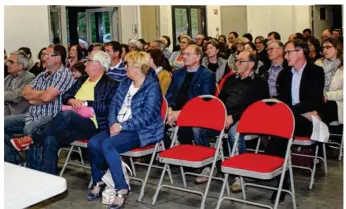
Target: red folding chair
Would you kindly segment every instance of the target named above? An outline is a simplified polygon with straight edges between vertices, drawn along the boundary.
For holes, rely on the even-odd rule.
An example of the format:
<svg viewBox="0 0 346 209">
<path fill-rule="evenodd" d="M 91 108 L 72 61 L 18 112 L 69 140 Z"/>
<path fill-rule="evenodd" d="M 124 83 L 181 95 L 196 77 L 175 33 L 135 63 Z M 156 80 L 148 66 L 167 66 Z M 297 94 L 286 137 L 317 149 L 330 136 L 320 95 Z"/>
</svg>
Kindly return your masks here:
<svg viewBox="0 0 346 209">
<path fill-rule="evenodd" d="M 222 201 L 226 199 L 267 208 L 272 208 L 271 206 L 253 202 L 246 200 L 245 187 L 247 186 L 251 186 L 278 191 L 274 205 L 274 209 L 278 208 L 279 198 L 282 191 L 289 193 L 292 196 L 293 208 L 296 208 L 293 174 L 290 157 L 290 149 L 292 144 L 294 131 L 294 117 L 288 106 L 280 101 L 271 99 L 272 100 L 264 100 L 256 102 L 248 107 L 243 114 L 239 122 L 237 130 L 238 131 L 232 153 L 232 157 L 222 162 L 221 171 L 226 174 L 216 209 L 219 209 Z M 234 156 L 240 133 L 241 134 L 261 134 L 280 137 L 289 140 L 285 156 L 285 158 L 256 153 L 246 153 Z M 243 199 L 241 199 L 230 197 L 223 197 L 226 186 L 228 187 L 228 179 L 230 173 L 241 177 Z M 250 183 L 244 184 L 243 177 L 248 177 L 258 179 L 266 180 L 274 178 L 279 175 L 281 176 L 278 188 Z M 291 186 L 291 191 L 282 189 L 284 177 L 287 169 L 289 170 Z M 268 102 L 275 103 L 272 105 L 266 104 Z"/>
<path fill-rule="evenodd" d="M 203 95 L 195 98 L 186 103 L 182 109 L 177 120 L 177 126 L 175 127 L 173 139 L 171 144 L 171 148 L 161 152 L 159 156 L 160 163 L 164 163 L 164 167 L 156 191 L 154 195 L 152 204 L 155 205 L 159 192 L 164 187 L 173 189 L 202 195 L 202 199 L 201 208 L 204 208 L 206 199 L 210 186 L 211 180 L 214 179 L 223 180 L 223 178 L 211 177 L 215 169 L 216 162 L 221 158 L 223 161 L 222 142 L 222 138 L 224 131 L 226 119 L 226 110 L 224 105 L 220 99 L 210 95 Z M 185 145 L 187 144 L 179 145 L 177 143 L 177 134 L 180 127 L 194 127 L 205 128 L 220 131 L 215 148 L 195 145 Z M 204 177 L 208 177 L 208 181 L 204 192 L 188 189 L 186 183 L 185 175 L 204 176 L 200 174 L 184 172 L 183 166 L 194 168 L 200 168 L 212 164 L 210 175 Z M 184 188 L 171 185 L 166 185 L 162 184 L 165 173 L 169 166 L 172 165 L 180 166 Z"/>
<path fill-rule="evenodd" d="M 165 150 L 164 146 L 163 141 L 159 141 L 161 142 L 158 142 L 154 145 L 149 145 L 145 147 L 141 148 L 136 148 L 129 151 L 125 153 L 122 153 L 121 156 L 125 156 L 130 158 L 131 167 L 134 177 L 130 177 L 130 180 L 134 180 L 138 181 L 142 183 L 142 185 L 140 193 L 138 200 L 139 202 L 143 198 L 144 194 L 145 187 L 147 183 L 151 169 L 152 168 L 156 168 L 163 169 L 163 167 L 154 165 L 153 164 L 156 154 L 157 153 L 162 151 Z M 148 167 L 144 180 L 140 178 L 138 178 L 136 173 L 135 166 L 135 165 L 139 165 L 146 166 Z M 168 110 L 168 105 L 167 101 L 164 97 L 163 100 L 161 110 L 161 115 L 164 123 L 166 121 Z M 146 163 L 134 162 L 133 163 L 133 158 L 136 158 L 146 156 L 152 154 L 151 159 L 149 164 Z M 171 183 L 172 185 L 173 183 L 173 179 L 170 171 L 168 171 L 169 176 Z"/>
</svg>

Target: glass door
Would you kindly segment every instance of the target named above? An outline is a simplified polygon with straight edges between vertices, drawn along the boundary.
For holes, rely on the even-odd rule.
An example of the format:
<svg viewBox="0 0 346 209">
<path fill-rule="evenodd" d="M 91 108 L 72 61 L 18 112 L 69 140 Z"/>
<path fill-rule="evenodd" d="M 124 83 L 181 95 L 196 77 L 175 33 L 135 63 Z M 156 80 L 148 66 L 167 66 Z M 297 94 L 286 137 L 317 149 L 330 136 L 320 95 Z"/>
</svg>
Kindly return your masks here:
<svg viewBox="0 0 346 209">
<path fill-rule="evenodd" d="M 179 35 L 186 34 L 187 34 L 192 38 L 194 39 L 197 34 L 202 34 L 207 35 L 206 32 L 207 31 L 206 24 L 206 7 L 204 6 L 172 6 L 172 13 L 173 35 L 173 43 L 174 45 L 178 44 L 178 40 Z"/>
<path fill-rule="evenodd" d="M 85 9 L 86 25 L 86 39 L 89 45 L 96 42 L 101 43 L 108 42 L 114 40 L 119 42 L 119 29 L 118 12 L 118 8 L 100 8 L 96 9 Z M 80 35 L 81 37 L 84 31 L 80 31 Z"/>
</svg>

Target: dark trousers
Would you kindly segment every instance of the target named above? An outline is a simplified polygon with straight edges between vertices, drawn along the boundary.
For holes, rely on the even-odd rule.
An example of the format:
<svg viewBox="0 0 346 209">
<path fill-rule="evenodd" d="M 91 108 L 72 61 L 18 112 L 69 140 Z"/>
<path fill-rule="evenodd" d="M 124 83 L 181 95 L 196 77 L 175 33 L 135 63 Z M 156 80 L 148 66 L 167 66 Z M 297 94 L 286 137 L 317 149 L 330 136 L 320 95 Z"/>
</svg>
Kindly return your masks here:
<svg viewBox="0 0 346 209">
<path fill-rule="evenodd" d="M 192 129 L 193 128 L 187 127 L 180 127 L 178 131 L 177 137 L 178 135 L 178 140 L 180 143 L 181 144 L 192 144 L 192 140 L 194 139 L 194 135 Z M 171 126 L 167 125 L 165 127 L 164 140 L 164 144 L 166 149 L 170 147 L 172 141 L 170 137 L 167 133 L 169 128 L 171 128 Z"/>
<path fill-rule="evenodd" d="M 335 121 L 338 121 L 338 107 L 336 102 L 334 101 L 327 101 L 324 106 L 323 117 L 324 115 L 324 121 L 328 124 Z"/>
<path fill-rule="evenodd" d="M 76 113 L 72 111 L 61 111 L 48 123 L 43 132 L 43 136 L 41 144 L 42 146 L 42 155 L 41 159 L 33 158 L 30 157 L 31 151 L 28 152 L 29 158 L 27 158 L 32 166 L 31 168 L 52 174 L 56 174 L 57 164 L 58 158 L 57 154 L 60 147 L 67 146 L 77 139 L 89 139 L 98 132 L 92 120 L 88 118 L 85 118 Z M 35 160 L 38 160 L 38 162 L 31 162 Z"/>
</svg>

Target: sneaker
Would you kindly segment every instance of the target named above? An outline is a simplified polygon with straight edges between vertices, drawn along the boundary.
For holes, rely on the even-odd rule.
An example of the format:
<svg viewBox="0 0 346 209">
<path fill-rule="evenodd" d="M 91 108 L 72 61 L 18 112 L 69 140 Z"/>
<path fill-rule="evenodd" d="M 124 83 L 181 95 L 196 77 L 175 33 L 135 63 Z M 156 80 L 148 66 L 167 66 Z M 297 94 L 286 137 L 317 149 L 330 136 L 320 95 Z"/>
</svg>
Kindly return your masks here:
<svg viewBox="0 0 346 209">
<path fill-rule="evenodd" d="M 201 175 L 205 175 L 203 176 L 199 176 L 195 179 L 195 183 L 198 184 L 202 184 L 207 182 L 208 181 L 208 177 L 204 177 L 207 176 L 209 176 L 211 171 L 211 168 L 209 167 L 205 167 L 202 172 Z M 216 176 L 217 171 L 215 167 L 212 177 L 213 176 Z"/>
<path fill-rule="evenodd" d="M 236 177 L 235 180 L 236 181 L 232 184 L 231 189 L 232 192 L 235 193 L 241 192 L 242 190 L 240 177 Z"/>
<path fill-rule="evenodd" d="M 28 150 L 30 145 L 34 142 L 33 141 L 31 137 L 29 136 L 23 136 L 25 137 L 20 137 L 11 139 L 10 141 L 14 148 L 18 151 Z"/>
</svg>

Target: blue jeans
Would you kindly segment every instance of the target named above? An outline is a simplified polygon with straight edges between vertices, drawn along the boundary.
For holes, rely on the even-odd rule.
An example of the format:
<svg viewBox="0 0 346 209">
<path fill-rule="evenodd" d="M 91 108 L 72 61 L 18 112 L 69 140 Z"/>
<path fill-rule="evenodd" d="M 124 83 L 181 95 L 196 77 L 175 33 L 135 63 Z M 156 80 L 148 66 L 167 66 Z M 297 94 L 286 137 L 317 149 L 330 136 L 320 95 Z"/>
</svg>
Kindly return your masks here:
<svg viewBox="0 0 346 209">
<path fill-rule="evenodd" d="M 57 155 L 59 148 L 63 146 L 67 146 L 77 139 L 88 139 L 97 133 L 97 130 L 92 120 L 88 118 L 85 118 L 76 113 L 72 111 L 61 111 L 48 123 L 43 132 L 43 137 L 42 144 L 43 148 L 42 157 L 40 161 L 31 163 L 33 165 L 39 165 L 36 167 L 31 167 L 31 168 L 55 175 L 56 173 L 58 157 Z"/>
<path fill-rule="evenodd" d="M 193 129 L 195 144 L 208 147 L 210 146 L 209 143 L 209 137 L 214 137 L 219 135 L 219 132 L 213 130 L 201 128 L 193 128 Z M 235 138 L 237 131 L 238 122 L 233 125 L 230 128 L 228 132 L 228 138 L 230 145 L 231 149 L 233 149 Z M 240 135 L 238 141 L 238 150 L 239 154 L 246 152 L 247 147 L 246 149 L 245 139 L 244 135 Z"/>
<path fill-rule="evenodd" d="M 46 116 L 36 121 L 30 122 L 29 124 L 25 124 L 25 113 L 20 115 L 16 115 L 6 116 L 4 119 L 4 157 L 5 161 L 10 163 L 17 164 L 22 163 L 20 159 L 19 153 L 13 146 L 10 141 L 10 139 L 15 138 L 14 134 L 29 136 L 33 138 L 34 142 L 40 138 L 41 134 L 41 129 L 53 118 L 50 116 Z M 32 144 L 32 150 L 30 151 L 33 159 L 39 159 L 41 154 L 40 149 L 36 146 Z M 30 166 L 30 163 L 26 165 Z"/>
<path fill-rule="evenodd" d="M 100 182 L 105 172 L 104 169 L 104 161 L 106 160 L 114 182 L 116 190 L 128 189 L 128 185 L 126 184 L 122 169 L 121 159 L 120 154 L 128 151 L 132 149 L 140 146 L 140 142 L 139 137 L 137 133 L 133 131 L 122 131 L 118 134 L 114 136 L 110 137 L 109 130 L 105 130 L 90 138 L 88 145 L 89 161 L 91 166 L 91 170 L 94 186 L 98 182 Z"/>
</svg>

